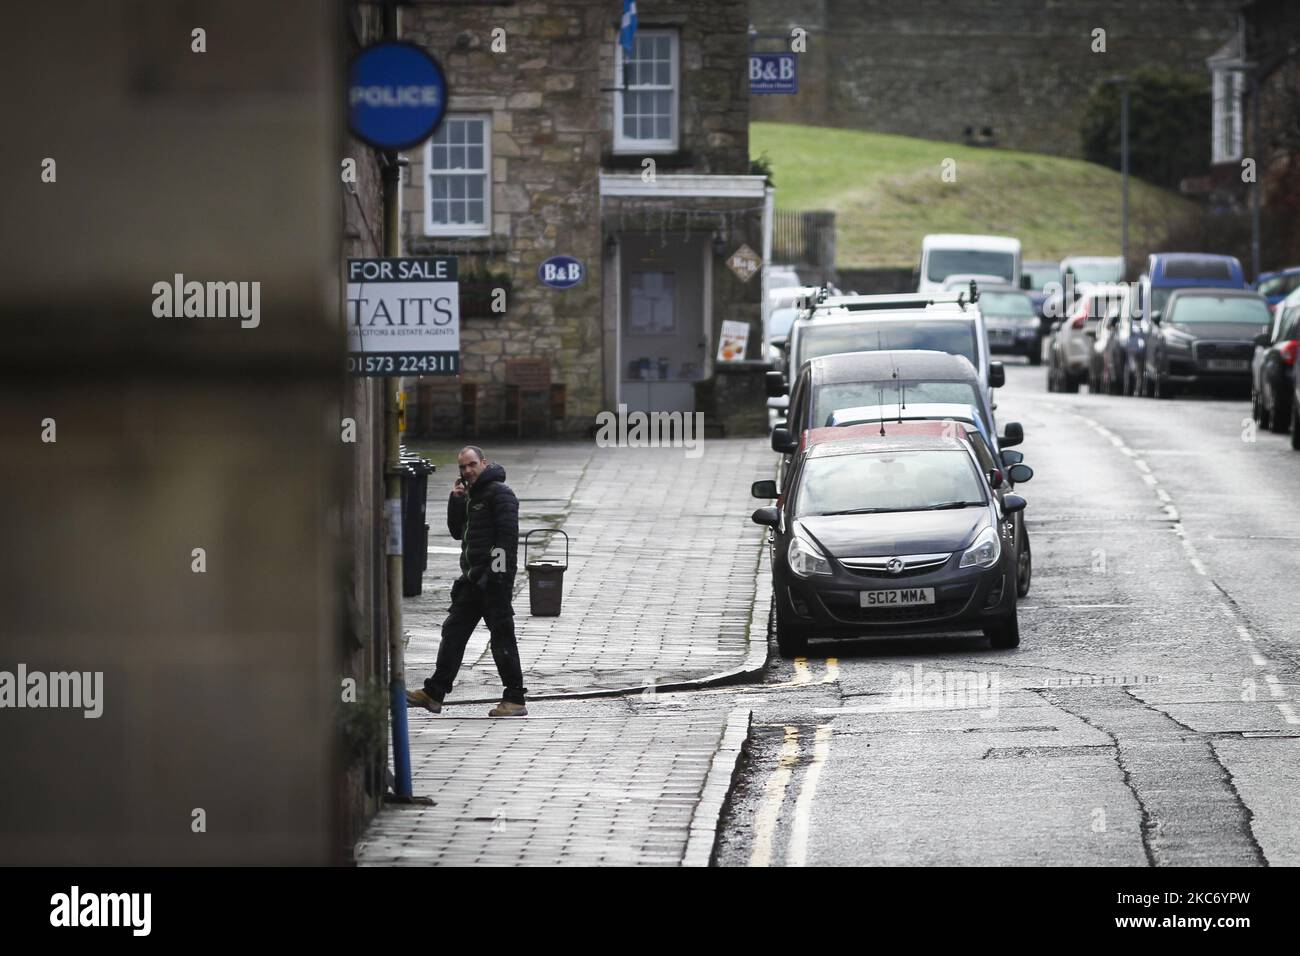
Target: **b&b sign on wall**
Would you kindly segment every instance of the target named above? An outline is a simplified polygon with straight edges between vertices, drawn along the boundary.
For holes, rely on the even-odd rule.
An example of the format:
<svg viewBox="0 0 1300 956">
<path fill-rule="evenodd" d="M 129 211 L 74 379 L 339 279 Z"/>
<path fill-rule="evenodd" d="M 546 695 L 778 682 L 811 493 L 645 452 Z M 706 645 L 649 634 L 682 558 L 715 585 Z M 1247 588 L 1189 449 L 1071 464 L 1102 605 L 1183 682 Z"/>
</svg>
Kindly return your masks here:
<svg viewBox="0 0 1300 956">
<path fill-rule="evenodd" d="M 565 289 L 572 287 L 580 283 L 585 276 L 585 267 L 581 261 L 573 257 L 560 255 L 548 258 L 541 263 L 538 270 L 539 281 L 552 288 Z"/>
<path fill-rule="evenodd" d="M 749 59 L 750 94 L 797 94 L 797 79 L 796 54 L 792 52 L 780 52 L 778 53 L 750 53 Z"/>
</svg>

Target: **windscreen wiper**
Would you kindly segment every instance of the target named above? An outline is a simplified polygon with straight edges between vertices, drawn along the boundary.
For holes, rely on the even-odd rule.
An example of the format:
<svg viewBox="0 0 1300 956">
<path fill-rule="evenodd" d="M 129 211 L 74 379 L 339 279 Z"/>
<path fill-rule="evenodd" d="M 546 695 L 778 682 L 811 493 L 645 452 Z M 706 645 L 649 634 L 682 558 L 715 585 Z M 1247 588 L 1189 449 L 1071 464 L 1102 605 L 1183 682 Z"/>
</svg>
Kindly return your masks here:
<svg viewBox="0 0 1300 956">
<path fill-rule="evenodd" d="M 916 510 L 944 510 L 962 508 L 974 506 L 981 506 L 985 503 L 981 501 L 949 501 Z"/>
</svg>

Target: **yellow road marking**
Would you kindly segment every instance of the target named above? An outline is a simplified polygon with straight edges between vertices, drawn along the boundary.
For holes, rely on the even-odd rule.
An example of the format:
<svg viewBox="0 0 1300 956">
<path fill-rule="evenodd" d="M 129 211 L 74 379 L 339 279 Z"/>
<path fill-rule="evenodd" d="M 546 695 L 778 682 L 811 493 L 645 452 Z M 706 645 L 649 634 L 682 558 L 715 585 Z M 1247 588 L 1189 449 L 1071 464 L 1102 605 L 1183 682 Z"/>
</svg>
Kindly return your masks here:
<svg viewBox="0 0 1300 956">
<path fill-rule="evenodd" d="M 821 770 L 828 757 L 831 734 L 831 723 L 818 725 L 815 734 L 812 760 L 805 774 L 804 781 L 796 801 L 792 834 L 787 863 L 791 866 L 805 866 L 807 862 L 807 845 L 812 807 Z"/>
<path fill-rule="evenodd" d="M 799 752 L 799 733 L 797 727 L 786 725 L 777 767 L 770 776 L 765 786 L 763 800 L 755 820 L 755 842 L 749 863 L 750 866 L 766 867 L 771 865 L 772 850 L 777 821 L 784 798 Z"/>
</svg>

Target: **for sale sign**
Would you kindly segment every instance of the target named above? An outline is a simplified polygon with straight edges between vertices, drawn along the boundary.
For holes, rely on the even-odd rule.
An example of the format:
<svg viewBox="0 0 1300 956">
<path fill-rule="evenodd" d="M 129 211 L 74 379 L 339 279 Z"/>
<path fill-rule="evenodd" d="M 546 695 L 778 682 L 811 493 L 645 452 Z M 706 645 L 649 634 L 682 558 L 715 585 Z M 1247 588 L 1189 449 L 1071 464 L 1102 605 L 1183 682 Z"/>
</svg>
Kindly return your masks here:
<svg viewBox="0 0 1300 956">
<path fill-rule="evenodd" d="M 749 59 L 750 94 L 797 94 L 797 81 L 796 54 L 792 52 L 779 53 L 750 53 Z"/>
<path fill-rule="evenodd" d="M 456 257 L 347 259 L 347 316 L 349 371 L 360 376 L 449 375 L 459 374 L 459 295 Z"/>
</svg>

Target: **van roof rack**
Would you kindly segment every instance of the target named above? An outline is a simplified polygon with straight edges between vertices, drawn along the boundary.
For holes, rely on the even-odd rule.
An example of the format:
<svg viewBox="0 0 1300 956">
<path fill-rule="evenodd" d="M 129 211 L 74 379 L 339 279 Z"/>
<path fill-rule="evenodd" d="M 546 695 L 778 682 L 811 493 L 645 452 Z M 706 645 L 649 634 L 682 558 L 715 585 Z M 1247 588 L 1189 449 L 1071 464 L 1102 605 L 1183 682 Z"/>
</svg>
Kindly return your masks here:
<svg viewBox="0 0 1300 956">
<path fill-rule="evenodd" d="M 972 280 L 970 292 L 900 293 L 831 296 L 824 286 L 816 294 L 804 296 L 796 300 L 797 307 L 802 310 L 812 312 L 824 309 L 840 309 L 852 312 L 886 310 L 923 309 L 937 305 L 954 305 L 963 310 L 978 300 L 978 293 Z"/>
</svg>

